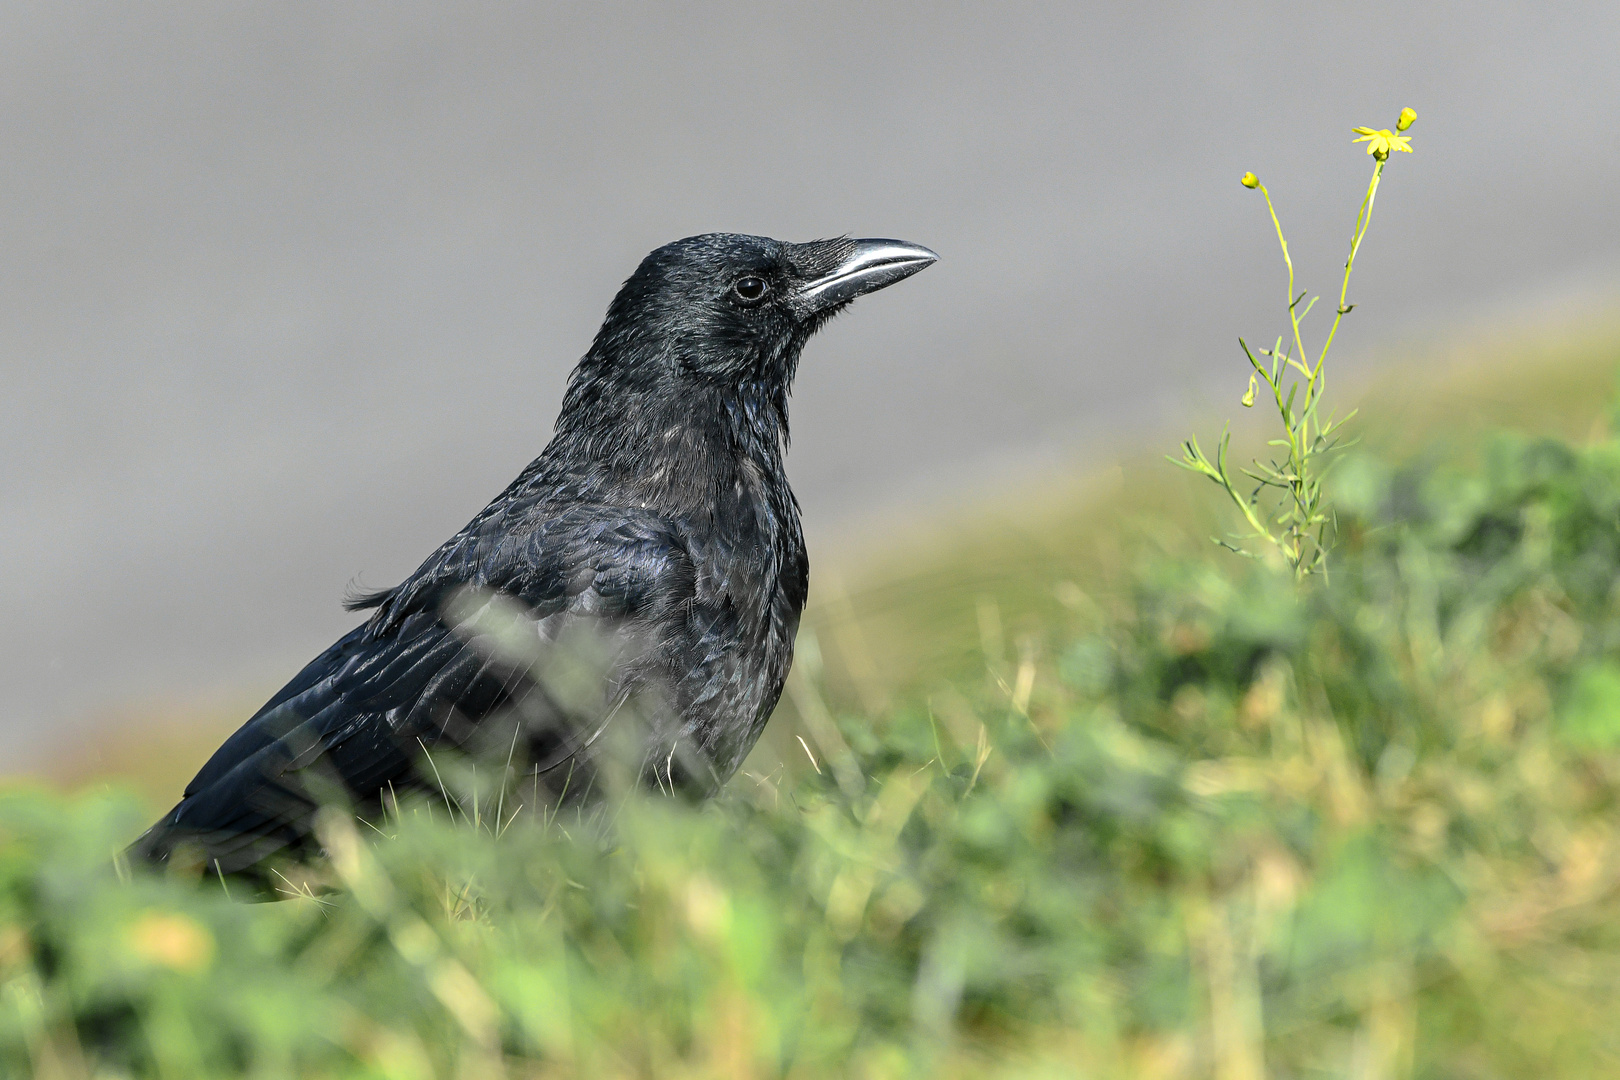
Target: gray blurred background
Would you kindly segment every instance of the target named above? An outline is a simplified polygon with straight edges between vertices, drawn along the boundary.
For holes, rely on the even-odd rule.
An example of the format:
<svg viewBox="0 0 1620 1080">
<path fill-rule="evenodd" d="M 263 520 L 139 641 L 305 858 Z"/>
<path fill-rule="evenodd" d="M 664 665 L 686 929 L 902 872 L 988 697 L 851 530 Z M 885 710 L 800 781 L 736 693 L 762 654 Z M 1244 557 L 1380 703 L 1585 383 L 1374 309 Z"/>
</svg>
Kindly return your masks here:
<svg viewBox="0 0 1620 1080">
<path fill-rule="evenodd" d="M 1564 295 L 1605 295 L 1619 280 L 1620 4 L 867 5 L 57 4 L 0 6 L 0 757 L 1 772 L 137 702 L 149 711 L 235 689 L 269 690 L 355 621 L 337 606 L 346 584 L 391 585 L 505 484 L 545 443 L 564 381 L 618 285 L 648 249 L 695 231 L 748 231 L 795 239 L 840 234 L 892 236 L 933 246 L 944 260 L 921 277 L 859 304 L 810 345 L 796 388 L 791 466 L 817 553 L 939 495 L 980 489 L 1030 461 L 1095 461 L 1111 447 L 1171 439 L 1166 422 L 1209 393 L 1234 398 L 1245 376 L 1232 339 L 1275 332 L 1283 285 L 1261 202 L 1235 182 L 1253 168 L 1275 192 L 1307 285 L 1331 290 L 1369 163 L 1348 128 L 1391 125 L 1400 106 L 1417 108 L 1416 153 L 1391 162 L 1343 334 L 1348 359 Z"/>
</svg>

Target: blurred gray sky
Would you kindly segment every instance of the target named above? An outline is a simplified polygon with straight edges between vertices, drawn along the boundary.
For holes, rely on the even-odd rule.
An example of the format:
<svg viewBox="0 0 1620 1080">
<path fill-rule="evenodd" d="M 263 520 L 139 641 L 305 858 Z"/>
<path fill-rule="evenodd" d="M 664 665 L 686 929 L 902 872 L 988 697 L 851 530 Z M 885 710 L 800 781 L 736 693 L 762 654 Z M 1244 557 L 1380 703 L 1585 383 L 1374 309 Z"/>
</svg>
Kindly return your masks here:
<svg viewBox="0 0 1620 1080">
<path fill-rule="evenodd" d="M 690 233 L 726 229 L 802 239 L 842 233 L 893 236 L 933 246 L 944 261 L 913 281 L 860 303 L 809 346 L 796 390 L 791 468 L 815 541 L 888 501 L 994 475 L 995 463 L 1157 427 L 1191 393 L 1242 385 L 1235 335 L 1274 332 L 1282 286 L 1261 203 L 1235 179 L 1254 168 L 1275 192 L 1308 286 L 1331 289 L 1368 164 L 1347 130 L 1417 108 L 1416 153 L 1390 164 L 1344 343 L 1357 352 L 1563 291 L 1613 285 L 1620 257 L 1620 4 L 1464 4 L 931 5 L 813 4 L 16 4 L 0 7 L 0 656 L 0 762 L 16 763 L 81 720 L 133 699 L 183 699 L 223 685 L 276 684 L 353 622 L 337 605 L 346 583 L 392 584 L 505 484 L 546 441 L 564 380 L 618 285 L 648 249 Z"/>
</svg>

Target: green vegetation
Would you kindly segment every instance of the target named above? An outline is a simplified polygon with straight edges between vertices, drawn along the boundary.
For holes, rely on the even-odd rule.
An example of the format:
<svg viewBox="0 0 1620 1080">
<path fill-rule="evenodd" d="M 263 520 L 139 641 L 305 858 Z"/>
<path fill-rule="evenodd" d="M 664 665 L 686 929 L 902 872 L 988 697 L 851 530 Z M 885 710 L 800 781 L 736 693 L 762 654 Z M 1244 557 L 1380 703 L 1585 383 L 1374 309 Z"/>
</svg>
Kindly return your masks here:
<svg viewBox="0 0 1620 1080">
<path fill-rule="evenodd" d="M 1354 309 L 1347 296 L 1355 261 L 1371 221 L 1378 187 L 1392 150 L 1411 153 L 1410 137 L 1395 133 L 1409 130 L 1416 118 L 1415 110 L 1402 108 L 1394 130 L 1356 127 L 1357 143 L 1365 142 L 1375 164 L 1358 212 L 1343 271 L 1341 289 L 1332 324 L 1314 360 L 1305 344 L 1301 325 L 1320 298 L 1296 291 L 1295 266 L 1269 190 L 1252 172 L 1243 174 L 1240 184 L 1263 195 L 1287 270 L 1286 302 L 1291 334 L 1277 337 L 1272 347 L 1258 350 L 1264 363 L 1241 337 L 1238 342 L 1252 369 L 1242 403 L 1245 408 L 1254 406 L 1259 383 L 1263 382 L 1281 421 L 1282 437 L 1268 440 L 1271 460 L 1255 460 L 1240 473 L 1255 485 L 1247 496 L 1241 494 L 1227 464 L 1231 429 L 1222 432 L 1213 463 L 1201 449 L 1196 436 L 1182 443 L 1182 458 L 1169 460 L 1216 483 L 1240 512 L 1250 531 L 1236 539 L 1265 542 L 1260 552 L 1252 552 L 1219 537 L 1215 542 L 1245 556 L 1281 558 L 1299 579 L 1325 572 L 1333 518 L 1323 498 L 1323 479 L 1341 442 L 1340 427 L 1352 417 L 1323 416 L 1322 403 L 1326 387 L 1326 361 L 1343 317 Z"/>
<path fill-rule="evenodd" d="M 370 827 L 330 815 L 323 828 L 333 890 L 277 904 L 233 903 L 216 884 L 117 874 L 111 855 L 148 821 L 152 808 L 119 794 L 0 793 L 0 1075 L 67 1077 L 791 1077 L 854 1076 L 1386 1077 L 1611 1076 L 1620 1062 L 1620 592 L 1620 442 L 1591 427 L 1593 372 L 1619 360 L 1612 338 L 1581 365 L 1531 380 L 1564 436 L 1472 435 L 1452 402 L 1436 408 L 1456 441 L 1427 454 L 1378 429 L 1332 476 L 1341 532 L 1332 575 L 1298 589 L 1289 568 L 1222 558 L 1207 546 L 1210 507 L 1184 509 L 1172 485 L 1124 483 L 1021 519 L 1005 515 L 906 572 L 824 597 L 807 631 L 788 706 L 726 795 L 707 805 L 622 794 L 595 816 L 509 822 L 465 780 Z M 1504 373 L 1500 398 L 1533 415 L 1524 367 Z M 1470 374 L 1469 393 L 1488 399 L 1491 378 Z M 1440 398 L 1404 380 L 1401 401 Z"/>
</svg>

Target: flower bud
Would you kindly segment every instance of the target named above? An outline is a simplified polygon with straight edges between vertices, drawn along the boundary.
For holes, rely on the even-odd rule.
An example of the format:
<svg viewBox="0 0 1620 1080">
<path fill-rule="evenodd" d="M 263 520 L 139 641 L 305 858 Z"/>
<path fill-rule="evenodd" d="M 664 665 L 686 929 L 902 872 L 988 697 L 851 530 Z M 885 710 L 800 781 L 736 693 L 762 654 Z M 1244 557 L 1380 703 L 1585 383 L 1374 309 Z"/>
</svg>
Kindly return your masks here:
<svg viewBox="0 0 1620 1080">
<path fill-rule="evenodd" d="M 1417 115 L 1415 111 L 1409 107 L 1401 109 L 1396 127 L 1396 131 L 1405 131 L 1414 123 Z"/>
<path fill-rule="evenodd" d="M 1255 374 L 1251 374 L 1249 378 L 1247 390 L 1241 400 L 1244 407 L 1252 407 L 1255 401 L 1257 389 L 1257 382 Z"/>
<path fill-rule="evenodd" d="M 1259 186 L 1259 181 L 1255 174 L 1246 171 L 1240 179 L 1240 183 L 1245 187 L 1253 190 Z"/>
</svg>

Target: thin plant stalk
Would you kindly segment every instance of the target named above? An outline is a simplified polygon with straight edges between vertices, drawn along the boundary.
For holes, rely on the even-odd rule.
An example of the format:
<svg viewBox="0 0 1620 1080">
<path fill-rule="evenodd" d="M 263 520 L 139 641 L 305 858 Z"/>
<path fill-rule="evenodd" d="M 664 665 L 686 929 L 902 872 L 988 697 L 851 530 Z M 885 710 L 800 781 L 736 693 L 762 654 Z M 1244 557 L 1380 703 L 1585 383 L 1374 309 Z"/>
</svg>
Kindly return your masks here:
<svg viewBox="0 0 1620 1080">
<path fill-rule="evenodd" d="M 1326 360 L 1342 320 L 1355 307 L 1348 302 L 1348 288 L 1359 250 L 1369 226 L 1379 184 L 1391 150 L 1409 152 L 1408 137 L 1386 130 L 1356 129 L 1376 161 L 1356 219 L 1343 274 L 1339 300 L 1327 337 L 1313 361 L 1306 347 L 1302 325 L 1316 301 L 1304 289 L 1296 293 L 1296 273 L 1286 237 L 1268 189 L 1251 173 L 1243 175 L 1243 186 L 1259 190 L 1265 200 L 1287 270 L 1287 305 L 1292 340 L 1279 337 L 1270 349 L 1252 350 L 1242 337 L 1238 344 L 1253 369 L 1242 405 L 1253 406 L 1259 382 L 1267 387 L 1283 426 L 1283 437 L 1267 441 L 1279 451 L 1278 456 L 1239 471 L 1256 485 L 1246 496 L 1227 467 L 1231 425 L 1224 429 L 1212 462 L 1194 437 L 1182 444 L 1183 457 L 1170 460 L 1217 483 L 1240 511 L 1250 531 L 1216 543 L 1245 556 L 1256 557 L 1267 552 L 1282 558 L 1299 582 L 1312 574 L 1326 573 L 1333 514 L 1324 504 L 1322 480 L 1334 451 L 1340 447 L 1339 430 L 1355 411 L 1340 419 L 1322 416 L 1321 406 L 1326 387 Z M 1415 112 L 1403 109 L 1396 131 L 1405 131 L 1415 119 Z M 1261 553 L 1251 552 L 1233 541 L 1262 541 Z"/>
</svg>

